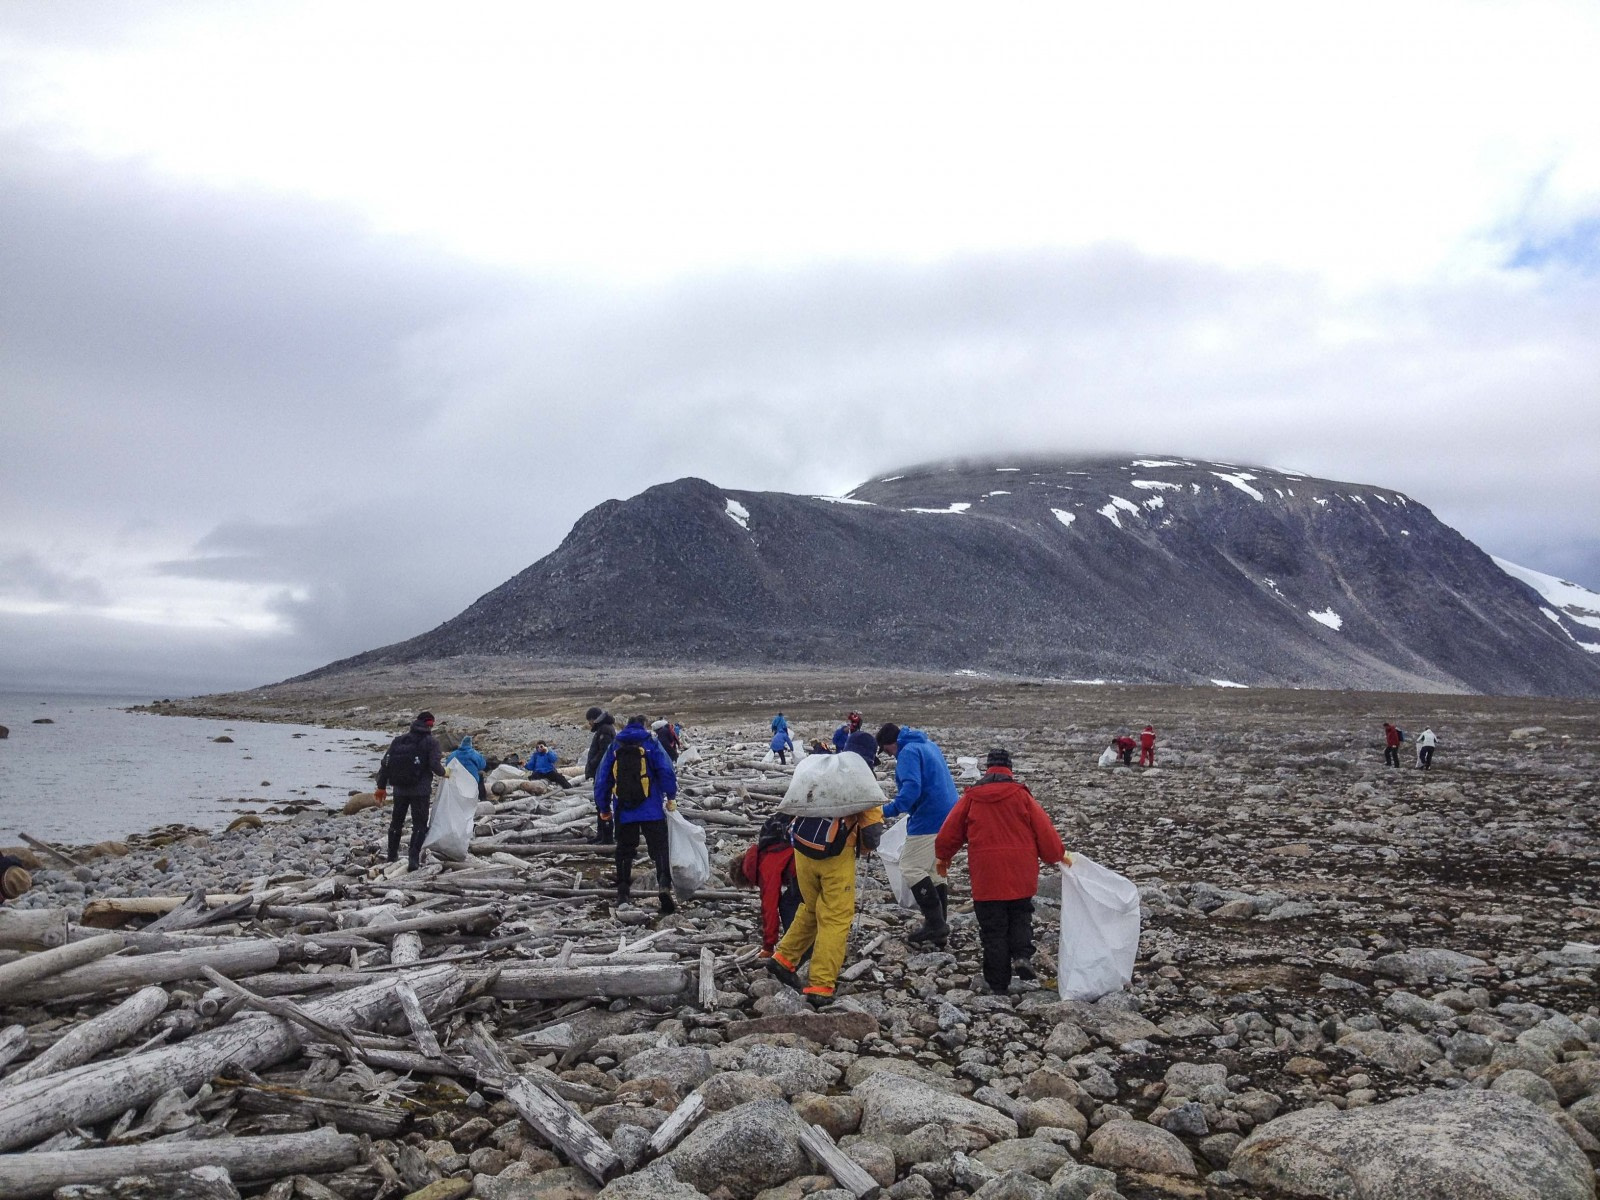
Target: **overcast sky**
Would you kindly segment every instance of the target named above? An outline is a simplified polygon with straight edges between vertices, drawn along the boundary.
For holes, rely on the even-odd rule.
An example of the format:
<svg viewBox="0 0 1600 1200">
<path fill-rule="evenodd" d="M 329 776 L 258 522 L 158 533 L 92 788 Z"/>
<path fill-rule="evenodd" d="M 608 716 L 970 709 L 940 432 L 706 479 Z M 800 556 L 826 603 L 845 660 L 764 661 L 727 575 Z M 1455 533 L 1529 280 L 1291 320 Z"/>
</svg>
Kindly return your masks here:
<svg viewBox="0 0 1600 1200">
<path fill-rule="evenodd" d="M 1494 554 L 1600 587 L 1600 9 L 1591 3 L 1010 5 L 298 4 L 6 2 L 0 17 L 0 684 L 127 687 L 171 693 L 265 683 L 429 628 L 552 549 L 587 508 L 689 474 L 732 488 L 841 492 L 886 469 L 953 454 L 1134 449 L 1282 466 L 1407 491 Z"/>
</svg>

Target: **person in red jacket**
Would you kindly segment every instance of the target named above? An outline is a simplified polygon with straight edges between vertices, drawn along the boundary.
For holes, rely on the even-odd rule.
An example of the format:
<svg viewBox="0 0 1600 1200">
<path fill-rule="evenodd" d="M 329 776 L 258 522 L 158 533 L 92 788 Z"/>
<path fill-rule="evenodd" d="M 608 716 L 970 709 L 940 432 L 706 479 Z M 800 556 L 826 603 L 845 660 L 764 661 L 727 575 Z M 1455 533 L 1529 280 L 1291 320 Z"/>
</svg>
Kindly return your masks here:
<svg viewBox="0 0 1600 1200">
<path fill-rule="evenodd" d="M 1403 739 L 1403 734 L 1397 727 L 1390 723 L 1385 723 L 1383 727 L 1385 738 L 1385 749 L 1384 760 L 1387 767 L 1399 768 L 1399 749 Z"/>
<path fill-rule="evenodd" d="M 730 877 L 736 885 L 759 888 L 762 913 L 762 947 L 759 957 L 767 960 L 792 921 L 801 901 L 794 865 L 794 850 L 787 836 L 792 817 L 776 812 L 763 825 L 756 843 L 730 865 Z"/>
<path fill-rule="evenodd" d="M 1011 756 L 1003 747 L 989 750 L 985 775 L 964 793 L 944 822 L 934 845 L 941 872 L 964 844 L 968 849 L 968 868 L 982 947 L 982 973 L 991 992 L 1005 994 L 1013 977 L 1030 980 L 1036 977 L 1030 963 L 1035 951 L 1032 939 L 1033 898 L 1039 887 L 1039 862 L 1071 864 L 1060 836 L 1028 788 L 1013 777 Z"/>
<path fill-rule="evenodd" d="M 1154 758 L 1155 732 L 1152 725 L 1147 725 L 1142 731 L 1139 739 L 1140 747 L 1139 766 L 1145 767 L 1154 765 Z"/>
<path fill-rule="evenodd" d="M 1112 744 L 1116 749 L 1124 765 L 1133 765 L 1133 752 L 1137 744 L 1133 738 L 1125 733 L 1113 740 Z"/>
</svg>

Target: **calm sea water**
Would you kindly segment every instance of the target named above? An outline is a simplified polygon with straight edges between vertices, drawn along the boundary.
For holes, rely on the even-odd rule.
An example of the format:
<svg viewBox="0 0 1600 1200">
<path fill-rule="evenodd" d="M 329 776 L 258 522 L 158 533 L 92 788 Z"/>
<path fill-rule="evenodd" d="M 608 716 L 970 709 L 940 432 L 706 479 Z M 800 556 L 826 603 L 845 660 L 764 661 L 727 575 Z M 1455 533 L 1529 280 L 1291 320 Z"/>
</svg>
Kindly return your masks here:
<svg viewBox="0 0 1600 1200">
<path fill-rule="evenodd" d="M 239 812 L 294 800 L 318 800 L 342 807 L 348 791 L 366 789 L 392 734 L 294 725 L 160 716 L 124 711 L 153 697 L 23 694 L 0 692 L 0 724 L 9 727 L 9 737 L 0 741 L 0 845 L 19 844 L 18 832 L 71 844 L 118 838 L 175 821 L 210 829 L 223 827 Z M 213 741 L 225 734 L 233 743 Z"/>
</svg>

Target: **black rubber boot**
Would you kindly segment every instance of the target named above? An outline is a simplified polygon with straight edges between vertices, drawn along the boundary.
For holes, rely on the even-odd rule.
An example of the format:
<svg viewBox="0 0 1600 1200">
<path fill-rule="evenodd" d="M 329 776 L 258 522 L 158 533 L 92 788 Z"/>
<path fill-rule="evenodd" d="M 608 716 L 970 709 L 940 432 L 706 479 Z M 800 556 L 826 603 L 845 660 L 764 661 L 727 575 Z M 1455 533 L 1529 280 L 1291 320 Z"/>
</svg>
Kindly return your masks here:
<svg viewBox="0 0 1600 1200">
<path fill-rule="evenodd" d="M 925 919 L 922 928 L 908 936 L 908 943 L 930 943 L 942 947 L 947 941 L 949 929 L 946 923 L 935 886 L 930 878 L 925 877 L 912 886 L 912 892 Z"/>
<path fill-rule="evenodd" d="M 939 901 L 941 916 L 948 925 L 948 897 L 949 891 L 948 884 L 937 884 L 936 891 Z"/>
<path fill-rule="evenodd" d="M 1028 959 L 1012 959 L 1012 973 L 1014 978 L 1030 981 L 1037 981 L 1037 974 Z"/>
<path fill-rule="evenodd" d="M 597 824 L 597 830 L 594 836 L 589 839 L 590 844 L 614 845 L 614 836 L 613 821 L 599 820 Z"/>
<path fill-rule="evenodd" d="M 677 907 L 671 891 L 662 891 L 658 893 L 660 905 L 660 912 L 662 916 L 674 914 L 677 910 Z"/>
<path fill-rule="evenodd" d="M 801 992 L 804 985 L 796 972 L 785 966 L 774 957 L 764 960 L 767 971 L 782 983 L 796 992 Z"/>
</svg>

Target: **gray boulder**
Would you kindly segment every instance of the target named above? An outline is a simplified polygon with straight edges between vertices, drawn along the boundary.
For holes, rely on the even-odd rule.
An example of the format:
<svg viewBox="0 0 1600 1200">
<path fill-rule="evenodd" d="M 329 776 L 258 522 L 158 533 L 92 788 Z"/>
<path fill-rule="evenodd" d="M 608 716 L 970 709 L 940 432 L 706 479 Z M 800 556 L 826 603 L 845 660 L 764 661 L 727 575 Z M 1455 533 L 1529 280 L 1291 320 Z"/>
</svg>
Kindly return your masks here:
<svg viewBox="0 0 1600 1200">
<path fill-rule="evenodd" d="M 1068 1163 L 1058 1170 L 1050 1181 L 1053 1200 L 1085 1200 L 1095 1193 L 1112 1194 L 1116 1192 L 1117 1180 L 1114 1172 L 1084 1164 Z"/>
<path fill-rule="evenodd" d="M 771 1080 L 780 1088 L 785 1097 L 792 1097 L 802 1092 L 823 1093 L 840 1078 L 840 1070 L 817 1056 L 803 1050 L 763 1044 L 749 1046 L 743 1062 L 743 1070 Z"/>
<path fill-rule="evenodd" d="M 725 1186 L 738 1200 L 748 1200 L 764 1189 L 782 1184 L 805 1170 L 808 1161 L 799 1141 L 800 1124 L 787 1103 L 770 1099 L 745 1104 L 710 1117 L 686 1137 L 680 1145 L 662 1160 L 671 1166 L 674 1176 L 707 1192 Z"/>
<path fill-rule="evenodd" d="M 1090 1136 L 1088 1143 L 1093 1161 L 1101 1166 L 1168 1175 L 1195 1176 L 1198 1172 L 1191 1153 L 1177 1137 L 1165 1130 L 1140 1121 L 1116 1120 L 1103 1125 Z"/>
<path fill-rule="evenodd" d="M 1229 1170 L 1252 1185 L 1276 1188 L 1295 1196 L 1350 1200 L 1594 1200 L 1593 1171 L 1577 1146 L 1546 1114 L 1523 1098 L 1500 1091 L 1432 1091 L 1381 1105 L 1346 1112 L 1320 1108 L 1291 1113 L 1254 1130 L 1229 1161 Z"/>
<path fill-rule="evenodd" d="M 992 1108 L 961 1096 L 949 1094 L 918 1080 L 885 1071 L 872 1075 L 855 1087 L 854 1093 L 863 1103 L 862 1133 L 870 1137 L 894 1137 L 931 1123 L 943 1126 L 948 1130 L 963 1128 L 978 1132 L 990 1142 L 1017 1138 L 1018 1132 L 1016 1121 Z"/>
<path fill-rule="evenodd" d="M 1462 981 L 1495 974 L 1494 968 L 1482 959 L 1442 948 L 1427 948 L 1402 951 L 1381 956 L 1371 961 L 1370 966 L 1376 973 L 1408 983 L 1423 984 L 1434 978 Z"/>
<path fill-rule="evenodd" d="M 686 1095 L 711 1076 L 713 1067 L 709 1052 L 702 1047 L 662 1047 L 635 1053 L 620 1067 L 620 1073 L 625 1080 L 648 1078 L 661 1078 L 671 1084 L 680 1096 Z"/>
<path fill-rule="evenodd" d="M 707 1200 L 703 1192 L 693 1186 L 676 1179 L 671 1169 L 663 1159 L 640 1171 L 613 1179 L 596 1195 L 596 1200 Z"/>
<path fill-rule="evenodd" d="M 1059 1144 L 1040 1138 L 1029 1138 L 999 1142 L 978 1152 L 973 1156 L 986 1166 L 1002 1174 L 1014 1171 L 1021 1171 L 1046 1181 L 1072 1158 L 1069 1152 Z"/>
</svg>

